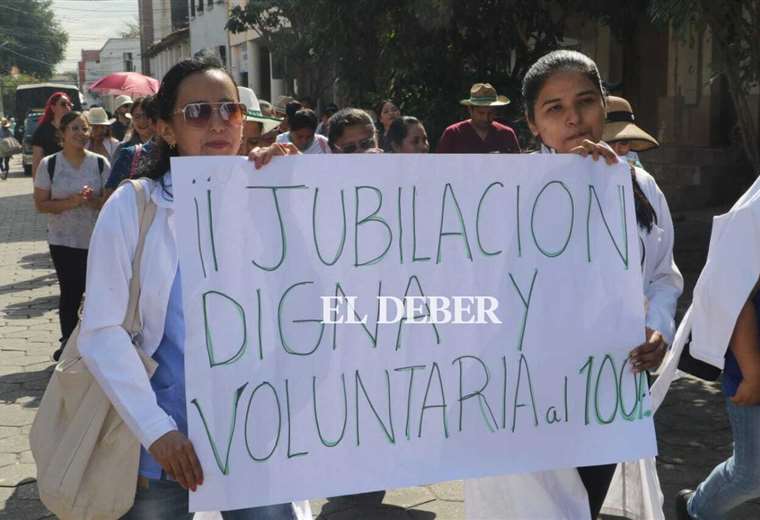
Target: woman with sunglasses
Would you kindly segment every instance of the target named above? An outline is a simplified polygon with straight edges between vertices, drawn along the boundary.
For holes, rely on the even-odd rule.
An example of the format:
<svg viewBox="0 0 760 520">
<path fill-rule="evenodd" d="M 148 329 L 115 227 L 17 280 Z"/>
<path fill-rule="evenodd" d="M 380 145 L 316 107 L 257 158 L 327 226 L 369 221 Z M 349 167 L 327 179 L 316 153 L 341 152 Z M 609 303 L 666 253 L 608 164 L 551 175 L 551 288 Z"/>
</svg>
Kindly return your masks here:
<svg viewBox="0 0 760 520">
<path fill-rule="evenodd" d="M 61 149 L 58 132 L 61 119 L 64 115 L 72 110 L 72 103 L 69 97 L 63 92 L 56 92 L 49 97 L 46 103 L 43 115 L 38 121 L 38 125 L 33 134 L 31 143 L 32 145 L 32 170 L 35 176 L 42 158 L 51 155 L 60 151 Z"/>
<path fill-rule="evenodd" d="M 157 209 L 147 234 L 140 277 L 140 315 L 144 329 L 135 346 L 122 326 L 128 302 L 131 268 L 139 230 L 135 189 L 129 183 L 117 189 L 104 207 L 91 239 L 87 278 L 89 292 L 85 302 L 79 346 L 81 356 L 117 411 L 142 445 L 134 506 L 122 519 L 129 520 L 190 520 L 188 491 L 203 485 L 204 471 L 188 438 L 184 367 L 185 325 L 181 297 L 181 281 L 175 231 L 170 156 L 236 155 L 241 139 L 245 107 L 239 103 L 237 87 L 228 73 L 215 64 L 196 60 L 183 60 L 167 71 L 156 97 L 157 137 L 148 161 L 142 165 L 144 178 L 139 180 L 146 194 Z M 222 512 L 224 520 L 292 520 L 298 517 L 292 504 L 282 504 Z M 158 367 L 150 378 L 135 348 L 158 362 Z M 300 512 L 311 517 L 307 505 Z"/>
<path fill-rule="evenodd" d="M 620 160 L 602 139 L 607 105 L 607 99 L 595 61 L 578 52 L 564 50 L 552 52 L 539 59 L 529 70 L 523 80 L 522 91 L 529 128 L 540 144 L 540 153 L 572 153 L 604 159 L 609 165 Z M 674 336 L 676 303 L 683 289 L 683 279 L 673 260 L 674 231 L 667 203 L 653 177 L 640 168 L 630 167 L 639 242 L 640 265 L 643 283 L 642 294 L 629 305 L 645 305 L 645 342 L 629 351 L 630 365 L 635 372 L 656 370 Z M 469 518 L 520 518 L 595 519 L 600 513 L 618 464 L 607 464 L 469 481 L 465 485 L 465 500 Z M 632 516 L 636 518 L 661 518 L 662 505 L 653 503 L 658 497 L 643 492 L 659 487 L 654 460 L 621 464 L 620 475 L 625 480 L 615 497 L 625 496 L 614 513 L 628 518 L 631 505 L 649 509 Z"/>
</svg>

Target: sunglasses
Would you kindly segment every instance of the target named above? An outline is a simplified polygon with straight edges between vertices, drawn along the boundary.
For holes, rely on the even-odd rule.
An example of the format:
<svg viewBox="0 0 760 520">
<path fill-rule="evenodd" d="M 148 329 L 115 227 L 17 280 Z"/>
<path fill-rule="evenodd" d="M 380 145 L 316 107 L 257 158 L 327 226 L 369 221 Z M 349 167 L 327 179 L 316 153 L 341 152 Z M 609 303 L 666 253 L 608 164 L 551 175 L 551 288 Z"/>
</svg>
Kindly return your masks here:
<svg viewBox="0 0 760 520">
<path fill-rule="evenodd" d="M 247 109 L 245 105 L 241 103 L 231 102 L 207 103 L 202 102 L 186 104 L 181 110 L 173 112 L 176 114 L 183 113 L 184 121 L 191 126 L 198 128 L 205 128 L 208 124 L 214 112 L 217 112 L 221 120 L 229 125 L 240 126 Z"/>
<path fill-rule="evenodd" d="M 344 153 L 348 154 L 353 153 L 359 153 L 364 152 L 376 146 L 374 136 L 372 136 L 357 142 L 352 143 L 342 146 L 334 145 L 334 148 L 340 153 Z"/>
<path fill-rule="evenodd" d="M 58 105 L 62 107 L 72 107 L 72 103 L 64 99 L 64 100 L 59 101 Z"/>
</svg>

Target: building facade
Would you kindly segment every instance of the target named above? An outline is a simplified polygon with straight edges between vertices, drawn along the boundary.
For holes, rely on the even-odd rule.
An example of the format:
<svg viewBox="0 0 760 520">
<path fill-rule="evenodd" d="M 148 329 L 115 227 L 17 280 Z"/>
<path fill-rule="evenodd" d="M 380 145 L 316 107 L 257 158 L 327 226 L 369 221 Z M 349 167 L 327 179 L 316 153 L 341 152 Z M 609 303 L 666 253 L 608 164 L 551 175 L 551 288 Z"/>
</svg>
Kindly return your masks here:
<svg viewBox="0 0 760 520">
<path fill-rule="evenodd" d="M 157 79 L 161 80 L 166 72 L 176 63 L 191 56 L 189 26 L 189 6 L 186 0 L 138 0 L 138 8 L 141 34 L 140 41 L 142 52 L 142 65 L 144 73 Z"/>
<path fill-rule="evenodd" d="M 212 55 L 217 57 L 226 68 L 229 62 L 229 50 L 228 33 L 225 28 L 228 17 L 227 0 L 188 0 L 189 12 L 190 44 L 192 55 Z"/>
</svg>

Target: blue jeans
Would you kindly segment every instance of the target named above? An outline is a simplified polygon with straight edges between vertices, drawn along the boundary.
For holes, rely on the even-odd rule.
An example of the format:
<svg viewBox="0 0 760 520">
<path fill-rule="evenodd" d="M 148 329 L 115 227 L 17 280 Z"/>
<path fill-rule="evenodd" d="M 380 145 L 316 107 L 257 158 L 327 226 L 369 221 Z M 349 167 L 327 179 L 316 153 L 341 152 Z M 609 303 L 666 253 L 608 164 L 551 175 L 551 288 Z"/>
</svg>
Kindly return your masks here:
<svg viewBox="0 0 760 520">
<path fill-rule="evenodd" d="M 189 512 L 189 498 L 188 491 L 182 488 L 177 482 L 165 480 L 156 480 L 150 479 L 148 488 L 138 487 L 133 507 L 120 520 L 192 520 L 194 514 Z M 270 506 L 265 506 L 228 511 L 221 513 L 224 520 L 295 520 L 295 514 L 290 503 Z"/>
<path fill-rule="evenodd" d="M 688 504 L 688 512 L 694 518 L 700 520 L 723 519 L 730 510 L 746 501 L 760 497 L 760 406 L 737 406 L 726 397 L 726 407 L 733 435 L 734 449 L 732 457 L 715 467 L 709 476 L 698 487 Z"/>
</svg>

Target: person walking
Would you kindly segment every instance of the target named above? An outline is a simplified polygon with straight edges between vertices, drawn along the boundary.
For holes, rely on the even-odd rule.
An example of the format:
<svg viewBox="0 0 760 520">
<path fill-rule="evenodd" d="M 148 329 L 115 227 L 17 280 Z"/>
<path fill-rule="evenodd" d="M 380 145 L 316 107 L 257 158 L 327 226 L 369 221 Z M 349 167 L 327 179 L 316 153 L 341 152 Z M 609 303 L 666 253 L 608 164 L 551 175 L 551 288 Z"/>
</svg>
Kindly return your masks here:
<svg viewBox="0 0 760 520">
<path fill-rule="evenodd" d="M 68 338 L 78 322 L 78 309 L 84 292 L 88 250 L 90 239 L 103 199 L 103 189 L 110 170 L 108 161 L 103 157 L 87 150 L 90 130 L 87 120 L 80 112 L 72 111 L 61 117 L 60 128 L 62 150 L 41 160 L 34 179 L 34 203 L 38 212 L 48 214 L 48 240 L 50 252 L 60 287 L 59 316 L 61 333 L 60 346 L 53 355 L 54 360 L 58 360 Z"/>
<path fill-rule="evenodd" d="M 114 102 L 114 110 L 115 120 L 112 126 L 112 133 L 113 137 L 120 141 L 123 141 L 127 132 L 130 128 L 131 118 L 130 110 L 133 105 L 133 101 L 131 97 L 126 95 L 119 95 Z"/>
<path fill-rule="evenodd" d="M 51 155 L 61 150 L 60 141 L 58 131 L 61 119 L 65 114 L 71 111 L 73 105 L 68 95 L 62 92 L 56 92 L 49 97 L 46 103 L 44 111 L 32 136 L 32 173 L 34 178 L 39 168 L 39 164 L 43 157 Z"/>
<path fill-rule="evenodd" d="M 496 89 L 490 83 L 475 83 L 471 89 L 469 98 L 461 100 L 460 104 L 467 107 L 470 118 L 447 127 L 443 133 L 436 149 L 436 153 L 520 153 L 520 147 L 513 129 L 494 120 L 498 108 L 508 105 L 510 101 L 507 97 L 498 95 Z"/>
<path fill-rule="evenodd" d="M 119 141 L 111 136 L 111 125 L 115 120 L 109 119 L 105 110 L 100 107 L 94 107 L 87 111 L 85 115 L 91 128 L 90 135 L 90 139 L 87 145 L 87 149 L 104 157 L 112 161 L 114 153 L 119 145 Z"/>
<path fill-rule="evenodd" d="M 205 155 L 232 156 L 238 153 L 246 107 L 240 103 L 236 86 L 229 73 L 212 61 L 182 60 L 166 73 L 156 96 L 157 138 L 149 159 L 142 167 L 140 180 L 149 203 L 156 206 L 155 216 L 147 232 L 140 279 L 140 293 L 151 295 L 139 301 L 143 333 L 134 342 L 122 326 L 128 304 L 131 269 L 139 232 L 135 187 L 130 184 L 121 185 L 108 200 L 95 227 L 90 245 L 87 274 L 88 296 L 85 301 L 78 345 L 81 357 L 121 417 L 142 445 L 134 505 L 121 520 L 191 520 L 188 491 L 203 485 L 204 473 L 192 442 L 188 439 L 184 360 L 185 346 L 185 319 L 182 307 L 181 273 L 178 263 L 170 157 L 188 157 Z M 221 512 L 224 520 L 296 520 L 296 509 L 290 503 Z M 135 349 L 159 362 L 156 371 L 149 377 Z M 307 505 L 298 518 L 311 518 Z"/>
<path fill-rule="evenodd" d="M 10 158 L 12 157 L 10 151 L 7 153 L 0 153 L 0 176 L 3 180 L 7 178 L 9 171 Z M 2 118 L 0 121 L 0 140 L 13 137 L 10 127 L 10 121 L 6 118 Z"/>
</svg>

